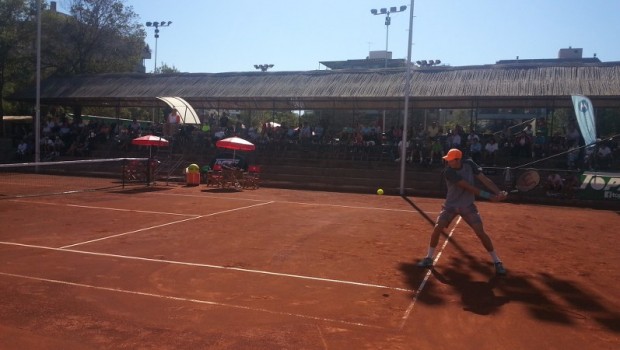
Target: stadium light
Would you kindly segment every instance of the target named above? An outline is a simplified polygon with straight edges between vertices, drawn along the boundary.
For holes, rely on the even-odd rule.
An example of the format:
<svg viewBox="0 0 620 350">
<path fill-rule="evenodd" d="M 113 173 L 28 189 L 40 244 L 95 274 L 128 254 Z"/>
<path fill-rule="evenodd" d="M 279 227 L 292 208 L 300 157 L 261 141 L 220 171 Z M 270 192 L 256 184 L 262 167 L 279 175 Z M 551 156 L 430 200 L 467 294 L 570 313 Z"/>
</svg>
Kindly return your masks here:
<svg viewBox="0 0 620 350">
<path fill-rule="evenodd" d="M 390 7 L 389 10 L 386 8 L 382 8 L 378 10 L 376 9 L 371 9 L 371 14 L 376 15 L 386 15 L 385 19 L 386 31 L 386 39 L 385 60 L 385 69 L 388 65 L 388 51 L 389 31 L 389 27 L 391 23 L 391 19 L 390 14 L 393 13 L 404 12 L 407 8 L 406 4 L 399 7 L 401 8 L 394 7 Z"/>
<path fill-rule="evenodd" d="M 266 72 L 269 69 L 275 66 L 272 64 L 261 64 L 259 65 L 254 65 L 255 70 L 256 69 L 260 69 L 262 72 Z"/>
<path fill-rule="evenodd" d="M 419 60 L 415 63 L 420 67 L 429 67 L 441 64 L 441 60 Z"/>
<path fill-rule="evenodd" d="M 154 35 L 156 42 L 155 41 L 154 62 L 154 69 L 153 73 L 156 74 L 157 64 L 157 46 L 159 35 L 159 28 L 162 27 L 167 27 L 171 25 L 173 23 L 170 21 L 164 21 L 158 22 L 156 21 L 152 22 L 148 21 L 150 22 L 146 22 L 146 26 L 149 27 L 154 27 L 155 29 L 154 31 L 155 35 Z"/>
</svg>

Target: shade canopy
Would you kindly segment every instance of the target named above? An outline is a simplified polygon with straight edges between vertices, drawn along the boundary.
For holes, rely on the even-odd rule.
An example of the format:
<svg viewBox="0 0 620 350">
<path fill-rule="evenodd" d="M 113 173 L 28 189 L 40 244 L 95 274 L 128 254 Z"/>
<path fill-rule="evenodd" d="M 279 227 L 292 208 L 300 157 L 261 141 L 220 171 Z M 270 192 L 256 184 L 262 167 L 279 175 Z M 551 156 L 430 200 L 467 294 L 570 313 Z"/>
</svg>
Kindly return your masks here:
<svg viewBox="0 0 620 350">
<path fill-rule="evenodd" d="M 160 100 L 166 103 L 170 108 L 177 109 L 181 117 L 180 124 L 201 124 L 200 120 L 192 106 L 188 102 L 183 99 L 179 97 L 156 97 Z"/>
</svg>

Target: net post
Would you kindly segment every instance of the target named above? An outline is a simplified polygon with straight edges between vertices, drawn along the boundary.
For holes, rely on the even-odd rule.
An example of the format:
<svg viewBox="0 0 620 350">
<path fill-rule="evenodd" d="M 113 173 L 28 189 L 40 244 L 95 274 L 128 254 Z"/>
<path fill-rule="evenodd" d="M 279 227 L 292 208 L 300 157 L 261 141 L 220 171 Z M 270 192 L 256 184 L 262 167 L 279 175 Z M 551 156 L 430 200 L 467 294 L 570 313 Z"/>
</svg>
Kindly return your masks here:
<svg viewBox="0 0 620 350">
<path fill-rule="evenodd" d="M 125 186 L 127 170 L 127 160 L 125 157 L 122 162 L 122 172 L 121 176 L 122 180 L 122 187 L 124 190 Z"/>
<path fill-rule="evenodd" d="M 512 178 L 511 169 L 509 166 L 505 168 L 504 177 L 504 185 L 506 189 L 511 189 L 512 187 Z"/>
<path fill-rule="evenodd" d="M 146 173 L 147 171 L 146 178 L 146 185 L 149 186 L 150 186 L 151 182 L 151 164 L 152 158 L 149 157 L 147 160 Z"/>
</svg>

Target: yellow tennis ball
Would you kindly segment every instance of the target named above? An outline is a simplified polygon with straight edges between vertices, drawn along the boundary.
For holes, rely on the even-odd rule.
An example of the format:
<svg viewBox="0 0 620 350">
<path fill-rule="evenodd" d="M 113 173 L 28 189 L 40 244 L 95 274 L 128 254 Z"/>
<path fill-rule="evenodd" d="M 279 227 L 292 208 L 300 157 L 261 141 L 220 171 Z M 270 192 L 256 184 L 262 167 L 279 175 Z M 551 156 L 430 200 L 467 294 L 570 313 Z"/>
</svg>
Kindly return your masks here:
<svg viewBox="0 0 620 350">
<path fill-rule="evenodd" d="M 199 172 L 200 169 L 198 165 L 196 164 L 190 164 L 187 169 L 188 172 Z"/>
<path fill-rule="evenodd" d="M 379 188 L 377 191 L 378 196 L 379 195 L 383 195 L 384 193 L 383 189 Z"/>
</svg>

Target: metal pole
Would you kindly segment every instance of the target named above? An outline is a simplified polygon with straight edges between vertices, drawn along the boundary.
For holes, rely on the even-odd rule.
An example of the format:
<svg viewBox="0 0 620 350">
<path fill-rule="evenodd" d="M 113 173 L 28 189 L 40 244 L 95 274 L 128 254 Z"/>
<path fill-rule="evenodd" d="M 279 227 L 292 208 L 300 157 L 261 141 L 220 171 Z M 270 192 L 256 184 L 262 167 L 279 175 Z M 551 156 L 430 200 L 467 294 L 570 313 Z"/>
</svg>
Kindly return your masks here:
<svg viewBox="0 0 620 350">
<path fill-rule="evenodd" d="M 414 0 L 411 0 L 409 25 L 408 46 L 408 54 L 406 64 L 406 74 L 404 94 L 405 94 L 404 112 L 403 131 L 402 135 L 403 139 L 401 151 L 401 161 L 400 184 L 400 195 L 405 196 L 404 189 L 406 158 L 407 123 L 409 104 L 409 99 L 411 83 L 411 67 L 412 45 L 412 31 L 414 12 Z"/>
<path fill-rule="evenodd" d="M 41 0 L 37 0 L 36 7 L 37 5 L 37 27 L 36 50 L 36 91 L 35 114 L 35 119 L 34 123 L 35 131 L 35 161 L 36 163 L 40 162 L 40 124 L 41 126 L 40 117 L 40 99 L 41 89 L 40 85 L 41 77 Z"/>
<path fill-rule="evenodd" d="M 154 69 L 153 73 L 156 74 L 157 64 L 157 53 L 158 39 L 159 35 L 158 34 L 159 31 L 156 27 L 155 32 L 155 41 L 156 39 L 154 54 Z"/>
<path fill-rule="evenodd" d="M 386 23 L 386 40 L 385 59 L 385 68 L 389 67 L 388 66 L 388 50 L 389 30 L 390 20 L 389 11 L 386 16 L 385 25 Z"/>
<path fill-rule="evenodd" d="M 388 64 L 388 48 L 389 28 L 390 22 L 389 11 L 386 16 L 385 25 L 386 23 L 386 45 L 384 61 L 384 68 L 386 68 L 387 70 Z M 384 107 L 383 111 L 382 128 L 382 133 L 385 133 L 386 125 L 386 111 Z"/>
</svg>

